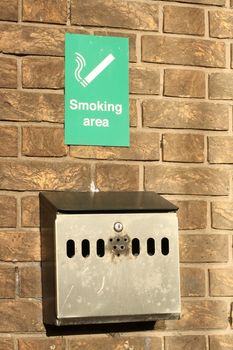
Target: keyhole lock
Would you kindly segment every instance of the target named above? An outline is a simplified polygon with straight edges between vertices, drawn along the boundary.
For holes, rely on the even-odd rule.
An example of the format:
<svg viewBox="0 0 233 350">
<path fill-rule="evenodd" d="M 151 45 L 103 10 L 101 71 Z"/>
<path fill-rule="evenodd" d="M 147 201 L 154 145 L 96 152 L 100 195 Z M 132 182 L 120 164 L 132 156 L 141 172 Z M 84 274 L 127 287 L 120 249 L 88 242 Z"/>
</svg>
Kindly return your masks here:
<svg viewBox="0 0 233 350">
<path fill-rule="evenodd" d="M 122 223 L 118 222 L 117 222 L 115 223 L 114 224 L 114 230 L 117 232 L 121 232 L 123 230 L 123 226 Z"/>
</svg>

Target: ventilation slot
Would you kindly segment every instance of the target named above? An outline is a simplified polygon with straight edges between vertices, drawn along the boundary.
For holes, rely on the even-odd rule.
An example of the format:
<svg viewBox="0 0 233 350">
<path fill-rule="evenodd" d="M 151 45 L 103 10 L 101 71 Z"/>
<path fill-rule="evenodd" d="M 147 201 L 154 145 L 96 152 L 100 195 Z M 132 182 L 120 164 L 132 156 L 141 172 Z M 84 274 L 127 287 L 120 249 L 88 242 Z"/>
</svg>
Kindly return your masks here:
<svg viewBox="0 0 233 350">
<path fill-rule="evenodd" d="M 97 239 L 96 250 L 97 250 L 97 254 L 99 257 L 103 257 L 105 254 L 105 247 L 104 240 L 100 239 L 98 241 Z"/>
<path fill-rule="evenodd" d="M 153 238 L 149 238 L 147 241 L 147 251 L 148 255 L 153 256 L 155 253 L 155 240 Z"/>
<path fill-rule="evenodd" d="M 166 256 L 167 255 L 169 254 L 169 242 L 168 238 L 164 237 L 161 242 L 161 248 L 162 254 Z"/>
<path fill-rule="evenodd" d="M 132 253 L 134 256 L 138 256 L 140 253 L 140 243 L 139 239 L 135 238 L 132 240 Z"/>
<path fill-rule="evenodd" d="M 72 258 L 75 254 L 75 243 L 74 241 L 70 239 L 70 240 L 67 241 L 66 246 L 66 251 L 67 257 Z"/>
<path fill-rule="evenodd" d="M 85 258 L 89 256 L 90 254 L 90 244 L 89 240 L 86 240 L 86 239 L 82 241 L 82 256 Z"/>
</svg>

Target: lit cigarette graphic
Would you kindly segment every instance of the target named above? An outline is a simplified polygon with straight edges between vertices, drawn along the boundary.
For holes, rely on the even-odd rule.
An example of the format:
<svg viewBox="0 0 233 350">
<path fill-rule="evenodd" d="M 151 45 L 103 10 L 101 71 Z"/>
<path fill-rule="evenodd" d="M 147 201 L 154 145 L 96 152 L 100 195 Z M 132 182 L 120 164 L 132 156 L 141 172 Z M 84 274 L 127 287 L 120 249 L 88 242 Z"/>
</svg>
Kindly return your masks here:
<svg viewBox="0 0 233 350">
<path fill-rule="evenodd" d="M 86 64 L 84 57 L 78 53 L 76 53 L 76 61 L 78 64 L 78 66 L 75 72 L 75 76 L 78 81 L 85 87 L 89 85 L 94 79 L 112 63 L 115 59 L 115 57 L 111 54 L 110 54 L 103 59 L 84 79 L 81 78 L 80 73 L 83 68 Z"/>
</svg>

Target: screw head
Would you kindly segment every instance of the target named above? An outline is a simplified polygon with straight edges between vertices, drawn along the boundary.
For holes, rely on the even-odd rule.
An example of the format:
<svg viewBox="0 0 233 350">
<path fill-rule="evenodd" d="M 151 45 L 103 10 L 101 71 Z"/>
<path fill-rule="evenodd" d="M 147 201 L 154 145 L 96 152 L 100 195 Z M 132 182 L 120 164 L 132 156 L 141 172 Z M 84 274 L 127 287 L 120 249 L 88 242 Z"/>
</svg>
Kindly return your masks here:
<svg viewBox="0 0 233 350">
<path fill-rule="evenodd" d="M 115 223 L 114 224 L 114 230 L 117 232 L 121 232 L 123 230 L 123 226 L 122 223 L 118 222 L 117 222 Z"/>
</svg>

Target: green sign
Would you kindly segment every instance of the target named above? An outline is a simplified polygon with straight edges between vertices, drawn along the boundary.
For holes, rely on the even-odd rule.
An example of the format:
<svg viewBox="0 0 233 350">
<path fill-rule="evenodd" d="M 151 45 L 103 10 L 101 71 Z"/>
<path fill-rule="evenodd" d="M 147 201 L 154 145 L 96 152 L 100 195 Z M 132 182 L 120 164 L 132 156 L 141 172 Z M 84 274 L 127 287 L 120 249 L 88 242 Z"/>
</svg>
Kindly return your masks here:
<svg viewBox="0 0 233 350">
<path fill-rule="evenodd" d="M 126 146 L 129 146 L 129 120 L 128 75 L 128 39 L 124 38 L 95 36 L 74 34 L 66 34 L 65 43 L 65 144 L 78 145 Z"/>
</svg>

